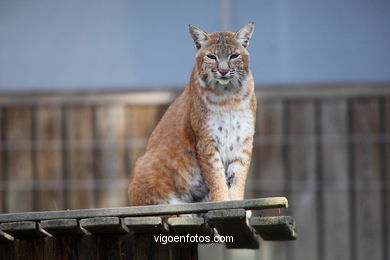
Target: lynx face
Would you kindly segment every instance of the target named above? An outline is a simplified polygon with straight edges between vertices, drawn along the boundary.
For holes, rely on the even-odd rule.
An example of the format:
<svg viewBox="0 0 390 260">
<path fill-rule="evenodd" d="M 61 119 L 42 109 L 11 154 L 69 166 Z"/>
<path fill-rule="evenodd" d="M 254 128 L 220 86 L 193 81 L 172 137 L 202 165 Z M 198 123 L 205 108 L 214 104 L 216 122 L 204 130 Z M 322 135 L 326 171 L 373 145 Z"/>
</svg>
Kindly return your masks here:
<svg viewBox="0 0 390 260">
<path fill-rule="evenodd" d="M 249 55 L 246 48 L 249 44 L 249 40 L 253 32 L 253 24 L 249 24 L 236 33 L 228 32 L 219 32 L 208 34 L 193 26 L 190 26 L 190 33 L 195 42 L 196 47 L 198 50 L 196 57 L 196 71 L 198 79 L 202 87 L 218 91 L 231 91 L 238 90 L 247 81 L 249 70 Z"/>
</svg>

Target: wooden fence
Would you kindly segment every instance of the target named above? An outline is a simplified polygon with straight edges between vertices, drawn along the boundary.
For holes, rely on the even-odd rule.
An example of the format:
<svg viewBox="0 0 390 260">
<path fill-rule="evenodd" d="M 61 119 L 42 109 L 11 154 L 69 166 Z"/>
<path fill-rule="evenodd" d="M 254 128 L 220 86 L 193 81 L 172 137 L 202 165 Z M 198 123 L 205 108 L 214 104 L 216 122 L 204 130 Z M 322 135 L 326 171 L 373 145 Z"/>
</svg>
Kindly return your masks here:
<svg viewBox="0 0 390 260">
<path fill-rule="evenodd" d="M 390 253 L 390 153 L 390 84 L 378 84 L 305 86 L 301 87 L 258 88 L 259 104 L 254 152 L 250 177 L 247 184 L 247 198 L 278 196 L 287 196 L 290 202 L 289 215 L 293 215 L 297 224 L 299 239 L 294 242 L 264 243 L 260 251 L 246 253 L 253 259 L 352 259 L 390 259 Z M 0 94 L 0 212 L 12 212 L 123 206 L 128 205 L 126 191 L 131 169 L 137 157 L 143 153 L 147 138 L 177 92 L 122 93 L 103 93 Z M 233 253 L 215 253 L 214 259 L 234 259 Z"/>
</svg>

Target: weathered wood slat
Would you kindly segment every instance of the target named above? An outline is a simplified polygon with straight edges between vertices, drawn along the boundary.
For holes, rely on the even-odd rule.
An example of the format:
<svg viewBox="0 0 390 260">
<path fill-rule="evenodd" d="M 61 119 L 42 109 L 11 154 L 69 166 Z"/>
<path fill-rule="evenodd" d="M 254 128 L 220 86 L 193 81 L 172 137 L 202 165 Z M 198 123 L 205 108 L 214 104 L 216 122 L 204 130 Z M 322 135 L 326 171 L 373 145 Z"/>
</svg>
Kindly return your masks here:
<svg viewBox="0 0 390 260">
<path fill-rule="evenodd" d="M 20 222 L 4 223 L 0 224 L 0 230 L 1 230 L 19 239 L 25 239 L 38 238 L 42 237 L 51 236 L 51 235 L 41 228 L 39 223 L 32 221 L 23 221 L 25 222 Z"/>
<path fill-rule="evenodd" d="M 288 128 L 290 140 L 288 150 L 288 162 L 289 166 L 287 176 L 289 177 L 290 185 L 289 197 L 291 204 L 295 207 L 291 207 L 292 213 L 296 219 L 297 225 L 302 235 L 297 241 L 291 244 L 293 248 L 291 252 L 294 259 L 318 259 L 318 245 L 318 206 L 320 202 L 317 197 L 318 191 L 316 164 L 318 163 L 317 158 L 317 152 L 314 138 L 315 134 L 315 116 L 314 101 L 290 101 L 288 111 L 289 124 Z"/>
<path fill-rule="evenodd" d="M 275 100 L 273 101 L 264 101 L 259 103 L 256 122 L 257 127 L 253 155 L 253 173 L 248 176 L 247 186 L 253 189 L 252 197 L 257 198 L 268 196 L 288 196 L 286 191 L 287 183 L 284 160 L 285 146 L 286 146 L 284 133 L 285 123 L 285 112 L 286 103 L 281 100 Z M 256 251 L 257 259 L 288 259 L 288 254 L 287 250 L 288 242 L 270 243 L 266 242 L 261 244 L 261 250 Z M 265 216 L 279 214 L 278 210 L 262 211 L 260 215 Z"/>
<path fill-rule="evenodd" d="M 286 208 L 288 204 L 286 197 L 272 197 L 268 198 L 264 198 L 243 200 L 234 201 L 216 202 L 189 203 L 185 204 L 167 205 L 141 206 L 95 209 L 69 210 L 56 211 L 19 213 L 0 214 L 0 222 L 9 222 L 18 221 L 59 219 L 68 218 L 72 218 L 79 219 L 93 217 L 122 217 L 141 216 L 162 215 L 194 213 L 203 213 L 211 210 L 230 209 L 240 209 L 253 210 L 282 208 Z"/>
<path fill-rule="evenodd" d="M 14 242 L 14 238 L 10 235 L 0 230 L 0 244 L 6 244 Z"/>
<path fill-rule="evenodd" d="M 355 259 L 383 259 L 382 228 L 380 224 L 382 220 L 381 190 L 380 185 L 381 181 L 380 162 L 379 158 L 380 146 L 378 142 L 369 138 L 373 136 L 377 136 L 380 132 L 379 109 L 379 103 L 377 99 L 365 99 L 363 100 L 356 100 L 352 102 L 352 107 L 353 135 L 358 136 L 355 140 L 353 147 L 353 178 L 352 183 L 354 191 L 354 211 L 351 216 L 355 218 L 355 229 L 356 253 Z"/>
<path fill-rule="evenodd" d="M 220 210 L 208 211 L 207 216 L 212 225 L 217 229 L 219 235 L 226 236 L 233 236 L 233 242 L 225 242 L 227 248 L 242 248 L 255 249 L 259 248 L 259 239 L 257 235 L 249 224 L 249 222 L 246 216 L 246 211 L 243 209 L 232 209 L 228 210 Z"/>
<path fill-rule="evenodd" d="M 4 144 L 5 140 L 4 135 L 5 122 L 3 114 L 4 109 L 0 106 L 0 213 L 2 213 L 6 212 L 5 205 L 5 196 L 6 180 L 5 173 L 4 169 L 6 161 L 6 148 Z"/>
<path fill-rule="evenodd" d="M 172 230 L 177 234 L 194 234 L 206 236 L 214 236 L 214 231 L 202 217 L 173 217 L 175 218 L 170 218 L 168 219 L 168 223 L 171 229 Z"/>
<path fill-rule="evenodd" d="M 383 220 L 383 225 L 385 229 L 383 237 L 384 237 L 384 259 L 390 258 L 390 223 L 387 221 L 390 217 L 390 207 L 388 206 L 390 202 L 390 160 L 387 158 L 390 158 L 390 138 L 384 144 L 383 145 L 382 164 L 384 176 L 383 182 L 384 186 L 383 199 L 382 204 L 384 209 Z M 390 101 L 390 97 L 387 97 L 384 102 L 384 109 L 382 117 L 386 120 L 384 120 L 383 132 L 386 136 L 390 137 Z"/>
<path fill-rule="evenodd" d="M 281 241 L 286 240 L 296 240 L 296 229 L 294 221 L 291 216 L 275 216 L 273 217 L 255 217 L 250 219 L 250 224 L 256 231 L 265 240 Z"/>
<path fill-rule="evenodd" d="M 97 184 L 96 183 L 97 201 L 97 207 L 113 207 L 124 206 L 128 204 L 127 193 L 127 183 L 123 183 L 123 179 L 128 178 L 128 174 L 124 168 L 125 163 L 123 163 L 125 147 L 125 142 L 124 138 L 125 132 L 125 107 L 117 105 L 115 106 L 104 106 L 96 107 L 94 114 L 95 130 L 95 134 L 94 138 L 99 141 L 99 146 L 95 148 L 95 164 Z"/>
<path fill-rule="evenodd" d="M 129 231 L 127 227 L 123 224 L 123 219 L 122 219 L 118 217 L 97 217 L 95 218 L 89 218 L 80 220 L 80 226 L 85 229 L 89 232 L 93 234 L 111 233 L 120 234 L 124 234 L 128 232 Z"/>
<path fill-rule="evenodd" d="M 138 233 L 165 233 L 169 232 L 169 227 L 167 223 L 160 217 L 127 217 L 125 218 L 124 219 L 124 225 L 128 227 L 131 230 Z"/>
<path fill-rule="evenodd" d="M 38 107 L 36 110 L 36 118 L 35 129 L 36 137 L 34 150 L 36 154 L 36 175 L 37 179 L 36 181 L 38 189 L 36 190 L 37 196 L 37 207 L 36 211 L 65 209 L 64 200 L 63 170 L 62 153 L 63 149 L 62 138 L 62 131 L 61 108 L 57 107 Z"/>
<path fill-rule="evenodd" d="M 324 207 L 323 216 L 324 222 L 323 239 L 324 243 L 323 254 L 324 260 L 343 259 L 350 259 L 350 250 L 346 250 L 350 245 L 350 218 L 349 197 L 350 191 L 348 185 L 349 174 L 348 167 L 349 156 L 348 145 L 348 115 L 347 102 L 344 100 L 329 100 L 321 102 L 320 109 L 320 125 L 322 133 L 321 140 L 322 141 L 321 150 L 322 170 L 322 175 Z M 337 232 L 333 231 L 337 228 Z"/>
<path fill-rule="evenodd" d="M 31 108 L 27 107 L 20 108 L 10 108 L 5 110 L 4 119 L 6 122 L 4 132 L 7 144 L 6 158 L 6 173 L 8 184 L 5 194 L 6 198 L 6 207 L 8 212 L 17 212 L 34 210 L 33 189 L 33 177 L 32 154 L 31 147 L 32 133 L 31 129 L 32 123 L 32 115 Z"/>
<path fill-rule="evenodd" d="M 95 198 L 94 194 L 95 182 L 93 151 L 93 126 L 92 107 L 81 106 L 79 107 L 70 107 L 65 110 L 65 128 L 67 168 L 66 176 L 67 180 L 66 186 L 66 190 L 68 198 L 68 207 L 72 209 L 89 208 L 95 208 Z"/>
<path fill-rule="evenodd" d="M 42 228 L 48 232 L 53 235 L 82 235 L 87 233 L 87 231 L 81 227 L 76 219 L 55 219 L 53 220 L 45 220 L 40 222 Z"/>
<path fill-rule="evenodd" d="M 127 152 L 127 156 L 129 156 L 130 162 L 130 169 L 134 166 L 136 159 L 145 153 L 146 143 L 148 139 L 158 122 L 160 118 L 160 106 L 156 106 L 148 105 L 138 106 L 130 106 L 127 108 L 126 115 L 127 125 L 126 138 L 131 141 L 131 147 L 128 148 Z"/>
<path fill-rule="evenodd" d="M 83 92 L 76 91 L 76 92 L 28 93 L 2 93 L 0 96 L 0 104 L 5 107 L 44 105 L 56 105 L 60 104 L 73 105 L 109 105 L 116 104 L 139 105 L 158 105 L 171 103 L 178 94 L 178 90 L 168 91 L 166 91 L 129 91 L 93 92 L 89 91 Z M 256 92 L 257 96 L 265 100 L 272 99 L 294 99 L 337 98 L 372 97 L 390 95 L 389 83 L 370 83 L 320 84 L 288 84 L 267 86 L 263 84 L 256 86 Z"/>
</svg>

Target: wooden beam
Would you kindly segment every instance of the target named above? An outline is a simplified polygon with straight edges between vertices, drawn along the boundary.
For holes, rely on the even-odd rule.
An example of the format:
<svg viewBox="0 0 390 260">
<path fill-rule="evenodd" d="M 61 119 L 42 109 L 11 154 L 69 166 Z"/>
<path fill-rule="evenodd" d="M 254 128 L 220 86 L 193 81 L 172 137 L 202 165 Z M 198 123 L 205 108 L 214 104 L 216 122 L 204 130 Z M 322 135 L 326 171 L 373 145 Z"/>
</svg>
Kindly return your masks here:
<svg viewBox="0 0 390 260">
<path fill-rule="evenodd" d="M 124 225 L 131 230 L 137 233 L 165 233 L 169 232 L 169 227 L 167 223 L 160 217 L 128 217 L 124 218 Z"/>
<path fill-rule="evenodd" d="M 112 233 L 120 234 L 124 234 L 128 232 L 129 231 L 127 227 L 123 224 L 123 220 L 117 217 L 98 217 L 94 218 L 82 219 L 80 222 L 80 226 L 85 229 L 89 232 L 93 234 Z"/>
<path fill-rule="evenodd" d="M 15 237 L 15 238 L 22 239 L 43 238 L 41 237 L 51 236 L 51 235 L 41 228 L 39 223 L 32 221 L 27 221 L 23 222 L 19 222 L 5 223 L 0 224 L 0 230 L 1 230 Z"/>
<path fill-rule="evenodd" d="M 14 242 L 14 238 L 10 235 L 0 230 L 0 244 L 6 244 Z"/>
<path fill-rule="evenodd" d="M 227 248 L 238 248 L 259 249 L 259 238 L 253 229 L 249 224 L 249 222 L 246 216 L 246 211 L 243 209 L 232 209 L 230 210 L 217 210 L 208 212 L 207 216 L 212 225 L 214 225 L 218 232 L 218 234 L 226 237 L 229 236 L 233 238 L 233 242 L 225 242 Z"/>
<path fill-rule="evenodd" d="M 168 90 L 162 91 L 112 90 L 108 91 L 102 90 L 93 92 L 85 91 L 63 91 L 34 93 L 24 92 L 9 92 L 0 94 L 0 106 L 5 107 L 44 105 L 57 105 L 61 104 L 66 105 L 106 105 L 115 104 L 138 105 L 163 105 L 171 103 L 179 93 L 184 89 L 181 85 Z M 332 98 L 380 97 L 390 94 L 390 82 L 385 82 L 381 83 L 377 82 L 367 83 L 332 83 L 326 84 L 322 83 L 316 84 L 274 84 L 266 85 L 262 84 L 256 86 L 256 93 L 262 100 L 269 99 L 297 99 Z"/>
<path fill-rule="evenodd" d="M 205 219 L 201 217 L 173 217 L 175 218 L 170 218 L 168 219 L 168 223 L 171 229 L 177 234 L 194 234 L 206 236 L 214 236 L 215 234 L 214 229 L 209 226 L 207 222 L 205 222 Z"/>
<path fill-rule="evenodd" d="M 287 208 L 288 202 L 285 197 L 272 197 L 268 198 L 264 198 L 233 201 L 215 202 L 189 203 L 185 204 L 167 205 L 140 206 L 130 207 L 107 208 L 97 209 L 67 210 L 58 211 L 36 212 L 20 213 L 0 214 L 0 223 L 4 222 L 27 221 L 32 221 L 69 218 L 78 219 L 97 217 L 122 217 L 143 216 L 172 215 L 194 213 L 203 213 L 211 210 L 232 209 L 260 210 L 280 208 Z"/>
<path fill-rule="evenodd" d="M 75 219 L 54 219 L 52 220 L 47 220 L 41 221 L 41 227 L 48 232 L 53 235 L 82 235 L 88 233 L 86 230 L 81 227 L 80 228 L 79 222 Z"/>
<path fill-rule="evenodd" d="M 251 225 L 261 237 L 265 240 L 281 241 L 288 240 L 296 240 L 296 229 L 294 221 L 291 216 L 276 216 L 274 217 L 255 217 L 250 220 Z"/>
</svg>

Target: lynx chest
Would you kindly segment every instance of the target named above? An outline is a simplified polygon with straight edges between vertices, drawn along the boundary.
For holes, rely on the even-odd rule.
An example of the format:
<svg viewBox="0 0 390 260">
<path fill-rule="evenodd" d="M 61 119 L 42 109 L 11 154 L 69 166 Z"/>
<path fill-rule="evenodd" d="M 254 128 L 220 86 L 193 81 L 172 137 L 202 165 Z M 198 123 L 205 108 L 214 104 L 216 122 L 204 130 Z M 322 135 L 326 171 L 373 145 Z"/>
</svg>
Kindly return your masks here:
<svg viewBox="0 0 390 260">
<path fill-rule="evenodd" d="M 239 158 L 244 149 L 248 149 L 247 144 L 248 137 L 254 136 L 254 125 L 255 121 L 253 117 L 253 113 L 249 109 L 242 111 L 224 111 L 211 114 L 208 123 L 210 136 L 214 140 L 222 161 L 225 167 L 232 161 Z"/>
</svg>

